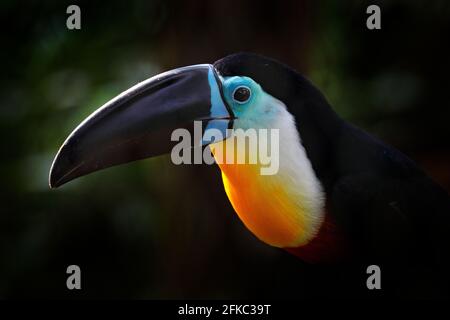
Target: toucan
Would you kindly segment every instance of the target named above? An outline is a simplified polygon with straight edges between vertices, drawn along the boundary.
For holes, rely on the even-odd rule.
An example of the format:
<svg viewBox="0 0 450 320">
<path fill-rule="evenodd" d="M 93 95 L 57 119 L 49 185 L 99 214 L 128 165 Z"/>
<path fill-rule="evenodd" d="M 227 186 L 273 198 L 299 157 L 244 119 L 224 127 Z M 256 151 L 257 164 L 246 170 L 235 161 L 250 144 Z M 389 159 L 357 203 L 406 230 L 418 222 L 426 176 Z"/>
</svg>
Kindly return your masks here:
<svg viewBox="0 0 450 320">
<path fill-rule="evenodd" d="M 223 146 L 233 129 L 279 129 L 279 171 L 272 175 L 261 175 L 257 163 L 252 165 L 219 163 L 225 191 L 236 213 L 248 229 L 259 239 L 269 245 L 284 249 L 308 263 L 320 265 L 378 265 L 383 275 L 383 289 L 393 294 L 428 296 L 449 296 L 450 203 L 448 193 L 430 178 L 409 158 L 399 151 L 341 118 L 330 106 L 323 94 L 305 77 L 288 66 L 273 59 L 251 53 L 236 53 L 212 63 L 182 67 L 152 77 L 132 87 L 106 103 L 87 118 L 69 135 L 57 153 L 50 171 L 49 183 L 52 188 L 58 187 L 73 179 L 109 167 L 170 152 L 175 143 L 171 137 L 172 131 L 182 128 L 192 133 L 194 121 L 201 121 L 203 133 L 213 129 L 223 133 L 223 140 L 200 141 L 204 147 L 209 145 L 214 156 L 227 151 Z M 359 286 L 368 290 L 362 273 Z M 246 148 L 230 150 L 237 153 L 250 152 Z"/>
</svg>

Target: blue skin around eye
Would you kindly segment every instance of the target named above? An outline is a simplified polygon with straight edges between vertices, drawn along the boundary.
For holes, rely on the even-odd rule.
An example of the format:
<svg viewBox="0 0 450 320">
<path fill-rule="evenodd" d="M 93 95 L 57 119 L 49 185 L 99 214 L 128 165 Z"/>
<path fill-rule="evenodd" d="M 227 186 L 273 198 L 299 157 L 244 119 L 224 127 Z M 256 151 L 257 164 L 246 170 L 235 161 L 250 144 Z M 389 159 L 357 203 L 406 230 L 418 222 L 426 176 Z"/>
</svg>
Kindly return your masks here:
<svg viewBox="0 0 450 320">
<path fill-rule="evenodd" d="M 248 77 L 243 77 L 235 76 L 233 77 L 227 77 L 223 78 L 223 89 L 225 98 L 237 118 L 234 123 L 234 128 L 236 129 L 240 128 L 246 130 L 251 128 L 258 129 L 271 128 L 273 125 L 273 121 L 277 119 L 281 106 L 277 100 L 269 94 L 265 92 L 261 86 L 252 79 Z M 241 103 L 234 101 L 233 96 L 232 97 L 234 90 L 241 86 L 247 86 L 251 91 L 251 97 L 247 102 Z"/>
<path fill-rule="evenodd" d="M 225 77 L 223 82 L 224 94 L 225 98 L 227 102 L 231 107 L 233 111 L 238 118 L 247 107 L 253 103 L 257 96 L 259 87 L 251 78 L 234 76 L 235 77 Z M 249 88 L 251 92 L 251 96 L 249 100 L 244 103 L 239 103 L 234 100 L 232 96 L 234 90 L 240 86 L 244 86 Z"/>
<path fill-rule="evenodd" d="M 224 98 L 232 110 L 237 119 L 234 122 L 233 128 L 237 129 L 240 128 L 245 130 L 251 128 L 266 128 L 271 127 L 270 124 L 276 116 L 279 110 L 277 105 L 273 103 L 273 97 L 263 91 L 259 84 L 248 77 L 243 77 L 236 76 L 221 78 Z M 211 92 L 211 117 L 218 117 L 226 112 L 227 113 L 215 79 L 212 73 L 209 76 L 209 81 Z M 205 132 L 210 129 L 218 129 L 222 134 L 224 139 L 214 140 L 217 142 L 227 138 L 226 130 L 228 127 L 228 120 L 212 120 L 208 122 Z M 251 92 L 249 100 L 244 103 L 236 102 L 233 98 L 233 93 L 239 86 L 244 86 L 249 88 Z M 203 145 L 213 142 L 207 140 L 205 136 L 201 139 Z"/>
</svg>

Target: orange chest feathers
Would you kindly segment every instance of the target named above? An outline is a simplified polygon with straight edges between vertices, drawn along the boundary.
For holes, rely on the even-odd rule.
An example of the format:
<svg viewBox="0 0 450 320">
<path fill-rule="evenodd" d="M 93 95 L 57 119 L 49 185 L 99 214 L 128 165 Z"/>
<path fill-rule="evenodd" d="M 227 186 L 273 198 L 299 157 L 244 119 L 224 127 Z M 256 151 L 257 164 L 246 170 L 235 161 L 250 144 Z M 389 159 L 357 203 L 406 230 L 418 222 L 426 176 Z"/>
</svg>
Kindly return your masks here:
<svg viewBox="0 0 450 320">
<path fill-rule="evenodd" d="M 211 149 L 221 170 L 224 187 L 227 195 L 235 211 L 246 227 L 257 237 L 262 241 L 272 246 L 282 248 L 308 262 L 313 263 L 334 260 L 338 254 L 337 245 L 340 241 L 334 224 L 325 213 L 325 206 L 319 208 L 311 198 L 309 186 L 298 182 L 299 177 L 292 171 L 281 163 L 279 172 L 274 175 L 261 175 L 260 164 L 231 164 L 223 163 L 223 146 L 218 142 Z"/>
</svg>

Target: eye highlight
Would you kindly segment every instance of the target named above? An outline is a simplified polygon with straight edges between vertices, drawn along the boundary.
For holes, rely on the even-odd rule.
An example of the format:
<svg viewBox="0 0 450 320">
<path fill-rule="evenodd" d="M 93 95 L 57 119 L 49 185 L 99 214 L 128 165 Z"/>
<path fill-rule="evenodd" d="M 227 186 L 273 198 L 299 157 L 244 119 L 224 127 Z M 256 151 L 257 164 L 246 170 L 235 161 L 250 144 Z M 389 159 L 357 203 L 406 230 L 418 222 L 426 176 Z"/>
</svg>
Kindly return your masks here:
<svg viewBox="0 0 450 320">
<path fill-rule="evenodd" d="M 251 91 L 249 87 L 245 86 L 239 86 L 233 91 L 232 96 L 233 100 L 237 103 L 242 104 L 246 103 L 250 98 L 251 96 Z"/>
</svg>

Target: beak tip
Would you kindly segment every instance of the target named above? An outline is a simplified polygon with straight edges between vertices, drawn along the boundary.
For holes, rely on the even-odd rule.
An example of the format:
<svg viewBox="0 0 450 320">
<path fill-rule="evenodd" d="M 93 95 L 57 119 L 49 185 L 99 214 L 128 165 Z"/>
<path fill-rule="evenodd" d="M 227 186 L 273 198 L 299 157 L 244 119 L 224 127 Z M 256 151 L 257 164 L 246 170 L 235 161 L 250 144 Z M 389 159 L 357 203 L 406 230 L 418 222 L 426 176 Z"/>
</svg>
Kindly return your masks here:
<svg viewBox="0 0 450 320">
<path fill-rule="evenodd" d="M 68 181 L 64 181 L 65 175 L 65 170 L 63 170 L 63 165 L 64 161 L 61 161 L 61 153 L 62 155 L 61 149 L 57 154 L 51 166 L 49 173 L 48 182 L 49 186 L 51 189 L 55 189 L 62 185 Z"/>
<path fill-rule="evenodd" d="M 49 185 L 50 189 L 55 189 L 59 187 L 60 186 L 50 174 L 49 181 Z"/>
<path fill-rule="evenodd" d="M 52 165 L 52 166 L 49 173 L 48 183 L 50 188 L 53 189 L 54 189 L 60 186 L 59 182 L 60 178 L 55 174 L 54 165 Z"/>
</svg>

